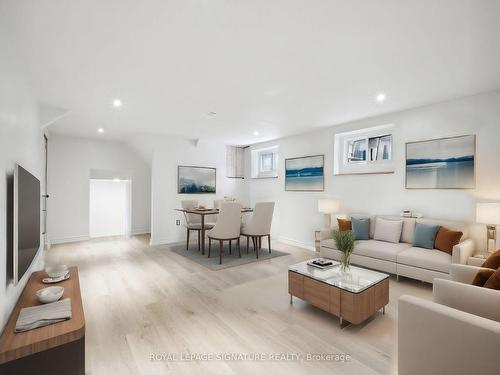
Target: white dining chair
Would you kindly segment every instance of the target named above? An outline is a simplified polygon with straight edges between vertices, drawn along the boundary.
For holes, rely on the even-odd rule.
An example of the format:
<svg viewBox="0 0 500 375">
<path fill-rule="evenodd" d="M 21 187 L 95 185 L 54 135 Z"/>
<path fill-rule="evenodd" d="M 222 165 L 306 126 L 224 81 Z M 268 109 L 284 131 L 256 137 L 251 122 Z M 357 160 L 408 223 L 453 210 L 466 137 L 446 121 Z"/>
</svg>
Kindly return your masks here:
<svg viewBox="0 0 500 375">
<path fill-rule="evenodd" d="M 185 219 L 185 226 L 187 231 L 187 235 L 186 250 L 190 249 L 189 248 L 190 232 L 192 231 L 196 231 L 198 235 L 198 251 L 200 251 L 201 245 L 201 233 L 202 229 L 201 222 L 201 216 L 196 214 L 184 213 Z M 182 200 L 181 205 L 183 209 L 193 209 L 198 207 L 198 201 L 194 200 Z M 209 223 L 204 223 L 205 230 L 213 228 L 215 224 Z"/>
<path fill-rule="evenodd" d="M 218 217 L 214 227 L 209 231 L 207 232 L 209 243 L 208 257 L 210 258 L 211 252 L 211 244 L 212 240 L 219 241 L 219 264 L 222 264 L 223 245 L 225 241 L 229 241 L 229 252 L 231 252 L 232 241 L 236 241 L 239 255 L 241 258 L 240 241 L 241 213 L 241 204 L 233 202 L 225 202 L 220 204 L 220 209 Z"/>
<path fill-rule="evenodd" d="M 271 245 L 270 234 L 275 202 L 259 202 L 256 203 L 252 217 L 241 229 L 241 235 L 246 237 L 246 249 L 248 254 L 249 248 L 249 240 L 251 237 L 256 253 L 256 257 L 258 258 L 259 253 L 262 243 L 262 237 L 267 237 L 269 250 L 271 254 Z"/>
</svg>

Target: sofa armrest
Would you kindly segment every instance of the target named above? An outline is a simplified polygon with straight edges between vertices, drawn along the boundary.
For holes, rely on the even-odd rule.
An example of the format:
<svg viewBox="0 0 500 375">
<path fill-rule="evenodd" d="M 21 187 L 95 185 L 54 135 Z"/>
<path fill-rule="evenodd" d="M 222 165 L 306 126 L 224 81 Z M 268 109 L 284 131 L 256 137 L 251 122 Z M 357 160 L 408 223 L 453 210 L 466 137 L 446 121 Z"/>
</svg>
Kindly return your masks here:
<svg viewBox="0 0 500 375">
<path fill-rule="evenodd" d="M 470 314 L 426 300 L 411 296 L 405 295 L 399 298 L 398 311 L 398 375 L 444 374 L 465 375 L 479 372 L 483 375 L 497 374 L 500 367 L 500 356 L 498 356 L 498 348 L 500 344 L 500 323 Z"/>
<path fill-rule="evenodd" d="M 500 322 L 500 291 L 462 283 L 450 280 L 435 278 L 433 284 L 433 298 L 434 302 L 465 312 L 485 318 Z"/>
<path fill-rule="evenodd" d="M 452 264 L 450 268 L 450 279 L 454 281 L 460 282 L 466 284 L 471 284 L 476 275 L 479 271 L 487 268 L 478 267 L 469 265 L 457 264 Z"/>
<path fill-rule="evenodd" d="M 454 246 L 452 250 L 452 263 L 466 264 L 469 257 L 473 255 L 475 250 L 474 241 L 470 239 L 466 239 L 466 240 Z"/>
<path fill-rule="evenodd" d="M 321 242 L 322 240 L 333 239 L 333 235 L 332 233 L 333 229 L 322 229 L 320 232 L 320 238 Z"/>
</svg>

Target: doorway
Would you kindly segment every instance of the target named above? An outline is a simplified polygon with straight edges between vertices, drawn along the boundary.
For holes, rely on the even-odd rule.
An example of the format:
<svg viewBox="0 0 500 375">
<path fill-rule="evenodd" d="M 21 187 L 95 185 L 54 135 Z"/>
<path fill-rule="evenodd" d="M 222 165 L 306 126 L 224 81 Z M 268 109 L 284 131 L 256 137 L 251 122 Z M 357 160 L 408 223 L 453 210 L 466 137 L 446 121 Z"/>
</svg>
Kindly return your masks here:
<svg viewBox="0 0 500 375">
<path fill-rule="evenodd" d="M 131 180 L 109 179 L 90 179 L 89 210 L 89 236 L 93 238 L 111 236 L 130 236 L 131 228 Z"/>
</svg>

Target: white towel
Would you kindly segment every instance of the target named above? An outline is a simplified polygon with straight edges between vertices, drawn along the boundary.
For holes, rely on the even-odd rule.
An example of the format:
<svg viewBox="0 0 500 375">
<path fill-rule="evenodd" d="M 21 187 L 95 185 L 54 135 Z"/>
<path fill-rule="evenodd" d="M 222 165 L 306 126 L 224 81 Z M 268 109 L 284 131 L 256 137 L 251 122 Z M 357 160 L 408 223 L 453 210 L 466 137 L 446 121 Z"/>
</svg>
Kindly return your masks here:
<svg viewBox="0 0 500 375">
<path fill-rule="evenodd" d="M 72 315 L 71 310 L 71 303 L 69 298 L 67 298 L 62 300 L 47 304 L 25 308 L 21 309 L 18 319 L 16 323 L 15 332 L 21 332 L 48 325 L 71 319 Z"/>
</svg>

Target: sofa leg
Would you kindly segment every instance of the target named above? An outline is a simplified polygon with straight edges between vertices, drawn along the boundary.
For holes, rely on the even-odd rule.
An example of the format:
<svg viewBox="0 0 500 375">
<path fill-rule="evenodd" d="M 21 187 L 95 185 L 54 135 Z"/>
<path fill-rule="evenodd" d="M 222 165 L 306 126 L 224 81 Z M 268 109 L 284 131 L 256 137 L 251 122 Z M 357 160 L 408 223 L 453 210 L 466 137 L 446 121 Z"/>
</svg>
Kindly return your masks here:
<svg viewBox="0 0 500 375">
<path fill-rule="evenodd" d="M 398 283 L 399 281 L 399 275 L 396 275 L 396 279 Z"/>
</svg>

